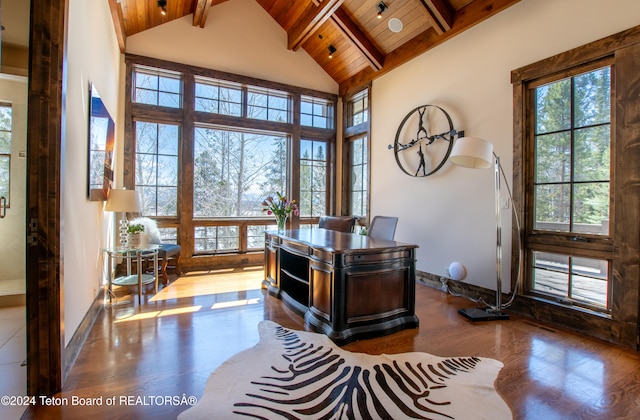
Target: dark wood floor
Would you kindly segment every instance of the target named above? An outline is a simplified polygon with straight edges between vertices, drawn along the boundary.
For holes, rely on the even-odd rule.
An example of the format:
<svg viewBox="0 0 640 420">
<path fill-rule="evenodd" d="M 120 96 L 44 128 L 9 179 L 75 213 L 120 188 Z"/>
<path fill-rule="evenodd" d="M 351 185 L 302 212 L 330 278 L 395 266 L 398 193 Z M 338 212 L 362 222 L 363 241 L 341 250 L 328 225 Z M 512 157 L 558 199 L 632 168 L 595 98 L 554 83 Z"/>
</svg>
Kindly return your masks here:
<svg viewBox="0 0 640 420">
<path fill-rule="evenodd" d="M 117 303 L 107 307 L 96 323 L 59 397 L 68 404 L 32 407 L 24 414 L 23 419 L 173 419 L 188 406 L 148 405 L 158 396 L 201 396 L 207 379 L 214 369 L 232 355 L 258 342 L 257 323 L 267 318 L 289 328 L 304 329 L 303 320 L 277 300 L 258 288 L 263 272 L 260 268 L 212 275 L 191 273 L 178 279 L 155 296 L 149 291 L 143 304 L 139 307 L 125 289 L 120 291 Z M 510 321 L 472 323 L 457 314 L 457 308 L 473 306 L 470 302 L 418 284 L 416 305 L 421 327 L 385 337 L 351 343 L 344 349 L 375 354 L 420 351 L 442 356 L 479 356 L 499 359 L 505 366 L 497 380 L 497 388 L 511 408 L 516 419 L 587 419 L 640 418 L 640 353 L 574 334 L 547 327 L 513 315 Z M 98 398 L 98 406 L 72 405 L 73 398 Z M 117 397 L 115 405 L 106 407 L 107 398 Z"/>
</svg>

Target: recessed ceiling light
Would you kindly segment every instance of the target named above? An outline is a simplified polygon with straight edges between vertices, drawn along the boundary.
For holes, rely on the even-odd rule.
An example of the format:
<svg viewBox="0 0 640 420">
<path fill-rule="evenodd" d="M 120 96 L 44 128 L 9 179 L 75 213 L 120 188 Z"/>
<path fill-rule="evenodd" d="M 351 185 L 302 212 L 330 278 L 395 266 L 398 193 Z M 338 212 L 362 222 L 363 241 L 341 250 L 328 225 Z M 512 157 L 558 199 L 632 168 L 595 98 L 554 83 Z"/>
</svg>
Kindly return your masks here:
<svg viewBox="0 0 640 420">
<path fill-rule="evenodd" d="M 391 31 L 395 33 L 397 33 L 401 32 L 403 28 L 403 24 L 401 20 L 397 18 L 391 18 L 388 22 L 388 26 Z"/>
</svg>

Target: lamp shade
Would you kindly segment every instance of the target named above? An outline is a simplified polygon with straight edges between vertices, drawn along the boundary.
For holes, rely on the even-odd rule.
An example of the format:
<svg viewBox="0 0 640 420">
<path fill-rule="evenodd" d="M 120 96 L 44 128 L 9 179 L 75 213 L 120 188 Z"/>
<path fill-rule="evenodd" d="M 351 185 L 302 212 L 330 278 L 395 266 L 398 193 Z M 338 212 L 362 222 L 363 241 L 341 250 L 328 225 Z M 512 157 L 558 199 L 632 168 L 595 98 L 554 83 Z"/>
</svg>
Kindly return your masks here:
<svg viewBox="0 0 640 420">
<path fill-rule="evenodd" d="M 459 166 L 477 169 L 485 169 L 490 168 L 493 164 L 493 147 L 492 143 L 482 139 L 471 137 L 462 137 L 457 140 L 453 147 L 449 158 L 451 162 Z"/>
<path fill-rule="evenodd" d="M 135 190 L 117 189 L 110 189 L 105 208 L 106 211 L 117 212 L 141 212 L 141 205 L 138 194 Z"/>
</svg>

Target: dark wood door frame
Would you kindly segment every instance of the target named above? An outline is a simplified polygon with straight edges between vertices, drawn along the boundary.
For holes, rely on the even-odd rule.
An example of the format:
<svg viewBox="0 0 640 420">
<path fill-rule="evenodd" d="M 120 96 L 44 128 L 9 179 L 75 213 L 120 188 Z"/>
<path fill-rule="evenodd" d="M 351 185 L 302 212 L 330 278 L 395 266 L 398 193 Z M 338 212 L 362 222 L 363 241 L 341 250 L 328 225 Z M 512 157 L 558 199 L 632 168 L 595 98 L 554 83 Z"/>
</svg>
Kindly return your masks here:
<svg viewBox="0 0 640 420">
<path fill-rule="evenodd" d="M 27 232 L 26 257 L 27 325 L 27 395 L 52 395 L 61 390 L 63 381 L 63 355 L 64 345 L 62 288 L 61 215 L 60 196 L 61 161 L 64 137 L 63 87 L 65 59 L 65 29 L 68 0 L 31 0 L 27 141 L 27 201 L 26 228 Z"/>
</svg>

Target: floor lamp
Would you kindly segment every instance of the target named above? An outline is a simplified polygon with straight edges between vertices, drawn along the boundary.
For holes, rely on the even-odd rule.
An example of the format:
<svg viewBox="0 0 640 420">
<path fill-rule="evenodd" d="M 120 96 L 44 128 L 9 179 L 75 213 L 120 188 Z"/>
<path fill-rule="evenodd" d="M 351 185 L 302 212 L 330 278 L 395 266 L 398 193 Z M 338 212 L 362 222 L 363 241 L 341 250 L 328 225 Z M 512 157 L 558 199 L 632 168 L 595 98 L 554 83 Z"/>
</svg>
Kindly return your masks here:
<svg viewBox="0 0 640 420">
<path fill-rule="evenodd" d="M 449 159 L 456 165 L 475 169 L 487 169 L 494 165 L 494 183 L 495 189 L 494 193 L 496 222 L 496 304 L 483 309 L 479 308 L 469 308 L 459 309 L 458 313 L 473 321 L 509 320 L 509 315 L 501 311 L 506 307 L 502 303 L 502 240 L 500 194 L 500 182 L 501 174 L 507 184 L 507 189 L 516 220 L 519 235 L 519 225 L 513 204 L 513 198 L 499 158 L 493 151 L 493 144 L 483 139 L 469 137 L 463 137 L 458 139 L 454 145 Z M 520 267 L 518 273 L 518 283 L 520 276 Z M 520 266 L 520 257 L 518 262 Z"/>
<path fill-rule="evenodd" d="M 128 248 L 128 235 L 127 231 L 128 227 L 128 221 L 126 216 L 127 212 L 141 212 L 141 205 L 139 197 L 135 190 L 117 189 L 111 189 L 109 192 L 105 207 L 105 211 L 118 212 L 122 212 L 123 216 L 120 222 L 120 246 L 123 248 Z"/>
</svg>

